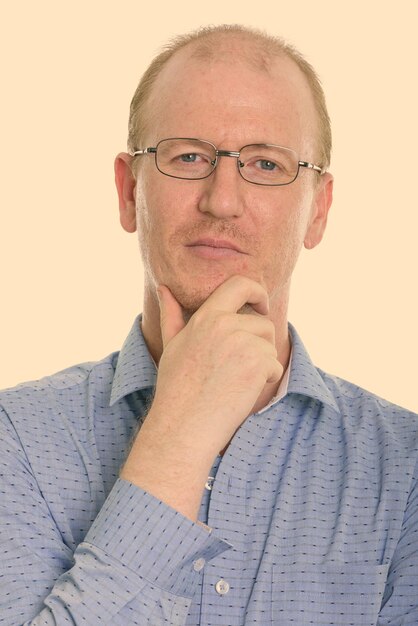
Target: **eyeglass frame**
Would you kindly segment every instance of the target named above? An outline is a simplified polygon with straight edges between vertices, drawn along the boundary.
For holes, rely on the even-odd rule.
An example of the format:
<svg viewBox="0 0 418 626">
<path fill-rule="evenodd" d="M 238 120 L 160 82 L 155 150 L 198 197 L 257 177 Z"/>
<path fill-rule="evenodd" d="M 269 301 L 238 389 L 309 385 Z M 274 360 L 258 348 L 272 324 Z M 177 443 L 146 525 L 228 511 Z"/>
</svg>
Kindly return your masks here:
<svg viewBox="0 0 418 626">
<path fill-rule="evenodd" d="M 213 174 L 218 164 L 218 158 L 223 156 L 232 157 L 237 159 L 237 169 L 242 179 L 249 183 L 264 186 L 284 186 L 293 183 L 297 178 L 299 174 L 300 166 L 317 172 L 321 175 L 325 174 L 326 168 L 319 166 L 307 161 L 298 160 L 298 165 L 295 177 L 288 182 L 282 183 L 261 183 L 252 181 L 245 178 L 240 171 L 244 164 L 238 160 L 243 149 L 250 146 L 260 146 L 281 148 L 293 152 L 297 156 L 297 152 L 290 148 L 276 144 L 256 143 L 247 144 L 241 147 L 239 151 L 219 150 L 212 142 L 196 138 L 176 137 L 162 139 L 153 147 L 148 147 L 144 149 L 138 149 L 134 150 L 129 153 L 132 157 L 150 154 L 155 154 L 155 164 L 158 171 L 166 176 L 180 180 L 202 180 L 207 178 Z M 158 166 L 157 159 L 157 150 L 159 145 L 163 142 L 172 140 L 197 141 L 208 144 L 214 148 L 215 152 L 215 159 L 212 163 L 213 169 L 205 176 L 194 178 L 176 176 L 162 171 Z"/>
</svg>

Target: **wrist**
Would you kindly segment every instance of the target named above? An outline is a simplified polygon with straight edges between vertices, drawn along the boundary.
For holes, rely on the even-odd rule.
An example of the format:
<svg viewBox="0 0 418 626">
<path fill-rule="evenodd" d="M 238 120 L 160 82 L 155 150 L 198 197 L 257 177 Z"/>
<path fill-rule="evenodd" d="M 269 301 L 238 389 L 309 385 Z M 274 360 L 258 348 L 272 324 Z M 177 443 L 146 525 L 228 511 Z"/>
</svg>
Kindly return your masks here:
<svg viewBox="0 0 418 626">
<path fill-rule="evenodd" d="M 216 454 L 204 453 L 191 442 L 187 443 L 184 439 L 171 436 L 167 432 L 163 434 L 156 429 L 154 425 L 147 424 L 148 416 L 133 444 L 132 448 L 120 473 L 120 477 L 133 483 L 196 522 L 203 490 L 206 480 Z"/>
</svg>

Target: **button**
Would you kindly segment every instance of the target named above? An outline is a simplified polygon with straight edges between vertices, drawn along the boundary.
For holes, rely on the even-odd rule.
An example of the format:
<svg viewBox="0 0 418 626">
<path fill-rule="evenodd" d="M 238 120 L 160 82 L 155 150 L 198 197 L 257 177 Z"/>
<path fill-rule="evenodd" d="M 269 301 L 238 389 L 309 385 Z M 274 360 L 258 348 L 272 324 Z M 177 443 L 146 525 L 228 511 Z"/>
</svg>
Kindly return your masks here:
<svg viewBox="0 0 418 626">
<path fill-rule="evenodd" d="M 230 588 L 230 586 L 228 582 L 222 579 L 221 579 L 216 583 L 215 588 L 216 590 L 219 595 L 223 595 L 227 594 Z"/>
<path fill-rule="evenodd" d="M 205 564 L 205 559 L 203 558 L 199 558 L 194 562 L 193 567 L 194 571 L 198 572 L 202 570 Z"/>
<path fill-rule="evenodd" d="M 215 477 L 211 476 L 208 476 L 207 480 L 205 484 L 205 488 L 210 491 L 212 490 Z"/>
</svg>

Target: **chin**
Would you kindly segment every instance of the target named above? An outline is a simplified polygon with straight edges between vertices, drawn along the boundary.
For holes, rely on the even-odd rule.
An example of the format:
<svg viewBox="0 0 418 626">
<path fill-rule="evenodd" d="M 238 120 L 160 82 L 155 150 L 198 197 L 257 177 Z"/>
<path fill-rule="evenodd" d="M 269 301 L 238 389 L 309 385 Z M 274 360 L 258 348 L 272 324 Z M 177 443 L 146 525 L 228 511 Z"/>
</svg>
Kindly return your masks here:
<svg viewBox="0 0 418 626">
<path fill-rule="evenodd" d="M 170 288 L 174 296 L 179 303 L 183 310 L 183 315 L 186 323 L 190 318 L 204 303 L 209 297 L 226 279 L 224 276 L 222 279 L 210 285 L 203 285 L 194 288 L 189 285 L 187 288 L 177 285 L 171 285 Z M 250 304 L 245 304 L 236 312 L 243 314 L 254 314 L 255 312 Z"/>
<path fill-rule="evenodd" d="M 213 292 L 226 280 L 225 276 L 210 277 L 204 275 L 198 279 L 192 278 L 189 283 L 185 280 L 176 280 L 167 282 L 167 285 L 185 313 L 189 317 L 200 308 Z"/>
<path fill-rule="evenodd" d="M 191 291 L 190 289 L 172 288 L 172 292 L 177 301 L 178 301 L 184 312 L 185 317 L 188 319 L 201 307 L 214 290 L 215 288 L 211 290 L 198 289 Z"/>
</svg>

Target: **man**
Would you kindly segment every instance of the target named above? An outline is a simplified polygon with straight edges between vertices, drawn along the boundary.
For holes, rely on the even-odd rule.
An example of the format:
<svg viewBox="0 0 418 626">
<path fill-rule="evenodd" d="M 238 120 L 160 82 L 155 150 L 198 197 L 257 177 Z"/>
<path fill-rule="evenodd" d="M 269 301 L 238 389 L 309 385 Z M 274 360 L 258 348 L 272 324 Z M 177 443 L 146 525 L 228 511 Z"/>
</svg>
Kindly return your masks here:
<svg viewBox="0 0 418 626">
<path fill-rule="evenodd" d="M 120 353 L 94 364 L 86 364 L 2 393 L 1 571 L 3 575 L 0 622 L 10 624 L 168 624 L 181 625 L 295 624 L 348 625 L 418 624 L 418 564 L 417 417 L 315 368 L 287 317 L 291 276 L 301 247 L 312 248 L 322 240 L 331 203 L 333 178 L 329 173 L 330 131 L 322 91 L 314 72 L 296 51 L 258 32 L 238 27 L 219 27 L 180 38 L 153 62 L 140 84 L 131 106 L 129 153 L 119 154 L 115 164 L 121 224 L 129 232 L 137 231 L 145 270 L 144 307 Z"/>
</svg>

